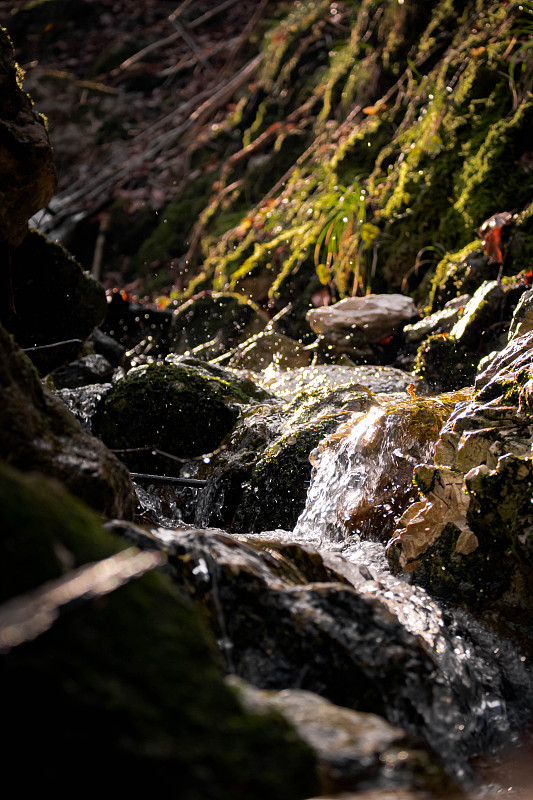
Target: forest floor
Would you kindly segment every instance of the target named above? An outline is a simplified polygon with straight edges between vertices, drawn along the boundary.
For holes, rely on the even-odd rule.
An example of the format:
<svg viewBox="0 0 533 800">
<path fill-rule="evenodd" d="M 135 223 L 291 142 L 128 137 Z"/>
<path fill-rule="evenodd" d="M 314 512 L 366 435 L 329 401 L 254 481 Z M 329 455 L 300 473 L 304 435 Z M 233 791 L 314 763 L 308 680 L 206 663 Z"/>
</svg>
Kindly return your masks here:
<svg viewBox="0 0 533 800">
<path fill-rule="evenodd" d="M 284 4 L 276 0 L 219 0 L 183 0 L 75 0 L 65 18 L 37 23 L 20 19 L 25 0 L 0 1 L 0 23 L 7 27 L 15 48 L 16 57 L 25 74 L 24 87 L 31 95 L 37 111 L 46 115 L 58 173 L 57 206 L 64 197 L 69 203 L 68 214 L 96 212 L 118 196 L 133 210 L 147 204 L 154 210 L 162 209 L 179 189 L 181 182 L 189 180 L 188 143 L 202 139 L 202 130 L 228 115 L 231 97 L 221 91 L 258 52 L 267 16 L 269 20 L 282 13 Z M 244 83 L 253 81 L 253 66 L 241 76 Z"/>
</svg>

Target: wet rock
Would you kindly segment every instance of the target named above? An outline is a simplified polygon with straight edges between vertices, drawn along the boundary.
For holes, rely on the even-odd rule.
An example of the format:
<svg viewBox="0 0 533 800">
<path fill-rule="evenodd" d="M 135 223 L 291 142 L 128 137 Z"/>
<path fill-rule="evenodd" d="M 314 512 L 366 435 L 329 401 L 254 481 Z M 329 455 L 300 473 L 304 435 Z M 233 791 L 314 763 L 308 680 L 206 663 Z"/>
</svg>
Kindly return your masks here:
<svg viewBox="0 0 533 800">
<path fill-rule="evenodd" d="M 96 353 L 105 357 L 114 367 L 118 367 L 121 363 L 126 352 L 125 348 L 110 336 L 106 334 L 98 328 L 95 328 L 91 335 L 91 341 Z"/>
<path fill-rule="evenodd" d="M 433 313 L 414 324 L 405 326 L 403 332 L 406 342 L 410 344 L 422 342 L 428 335 L 439 333 L 449 333 L 462 314 L 464 308 L 471 299 L 470 295 L 462 295 L 448 301 L 442 310 Z"/>
<path fill-rule="evenodd" d="M 32 215 L 47 205 L 55 190 L 56 176 L 51 147 L 43 119 L 34 112 L 31 98 L 21 90 L 22 77 L 15 62 L 12 44 L 4 29 L 0 29 L 0 88 L 3 99 L 0 123 L 0 183 L 3 187 L 0 205 L 0 239 L 15 247 L 21 243 L 27 233 L 27 222 Z"/>
<path fill-rule="evenodd" d="M 40 385 L 37 374 L 29 360 L 0 326 L 0 456 L 23 471 L 38 471 L 61 480 L 71 492 L 105 515 L 112 517 L 130 517 L 132 513 L 131 485 L 127 470 L 101 442 L 88 434 L 59 400 Z"/>
<path fill-rule="evenodd" d="M 4 604 L 0 609 L 0 667 L 3 722 L 11 731 L 3 753 L 15 771 L 22 791 L 40 792 L 45 788 L 64 794 L 83 779 L 83 792 L 149 792 L 174 795 L 178 779 L 180 797 L 195 800 L 210 797 L 219 800 L 280 797 L 289 800 L 304 798 L 320 790 L 314 754 L 284 719 L 277 713 L 257 714 L 243 710 L 235 691 L 225 684 L 213 641 L 201 619 L 164 575 L 153 570 L 165 560 L 161 552 L 138 552 L 101 528 L 97 516 L 44 476 L 24 476 L 0 464 L 0 566 Z M 33 754 L 31 771 L 26 768 L 28 747 Z"/>
<path fill-rule="evenodd" d="M 319 364 L 314 366 L 271 373 L 258 378 L 258 383 L 278 397 L 285 398 L 291 401 L 300 392 L 305 390 L 309 392 L 326 388 L 335 389 L 341 387 L 347 387 L 362 386 L 374 393 L 404 392 L 412 383 L 415 390 L 421 389 L 421 381 L 408 373 L 391 367 L 377 366 L 346 366 Z"/>
<path fill-rule="evenodd" d="M 193 359 L 168 361 L 150 364 L 132 369 L 125 378 L 115 385 L 102 404 L 98 425 L 102 438 L 110 447 L 119 449 L 142 448 L 148 450 L 157 449 L 183 460 L 214 452 L 239 418 L 240 409 L 269 395 L 248 381 L 221 369 Z"/>
<path fill-rule="evenodd" d="M 94 384 L 73 389 L 58 389 L 54 390 L 54 394 L 60 398 L 63 403 L 89 433 L 96 434 L 96 427 L 95 423 L 99 406 L 103 397 L 113 388 L 111 383 L 104 384 Z"/>
<path fill-rule="evenodd" d="M 279 527 L 292 528 L 304 507 L 311 474 L 310 454 L 323 438 L 356 412 L 369 407 L 374 401 L 370 392 L 356 384 L 352 386 L 332 390 L 323 386 L 300 392 L 289 404 L 259 408 L 257 414 L 246 414 L 235 428 L 225 450 L 214 462 L 213 468 L 218 474 L 208 480 L 208 487 L 202 501 L 202 507 L 218 508 L 214 498 L 227 490 L 233 491 L 233 504 L 227 505 L 223 516 L 195 517 L 198 524 L 219 525 L 239 532 L 258 531 Z"/>
<path fill-rule="evenodd" d="M 227 363 L 231 367 L 237 369 L 247 369 L 257 372 L 261 372 L 268 368 L 284 370 L 307 366 L 311 363 L 312 353 L 295 340 L 278 332 L 267 330 L 248 339 L 238 346 Z"/>
<path fill-rule="evenodd" d="M 520 336 L 512 337 L 504 349 L 494 354 L 483 370 L 478 373 L 475 380 L 475 387 L 476 391 L 486 390 L 483 396 L 487 399 L 492 399 L 501 396 L 501 388 L 504 384 L 508 389 L 512 381 L 512 376 L 522 374 L 527 369 L 532 357 L 533 339 L 533 332 L 527 332 Z M 487 388 L 491 384 L 491 389 Z"/>
<path fill-rule="evenodd" d="M 515 309 L 509 330 L 508 339 L 510 341 L 526 334 L 533 330 L 533 290 L 530 289 L 522 295 Z"/>
<path fill-rule="evenodd" d="M 10 317 L 7 327 L 21 347 L 32 347 L 76 338 L 84 340 L 103 319 L 106 311 L 105 291 L 95 280 L 86 275 L 73 257 L 61 246 L 48 240 L 36 231 L 31 231 L 20 246 L 12 252 L 13 289 L 16 314 Z M 61 359 L 55 366 L 62 364 Z"/>
<path fill-rule="evenodd" d="M 169 335 L 171 352 L 183 354 L 207 343 L 211 344 L 209 358 L 214 358 L 231 349 L 250 337 L 262 331 L 269 322 L 268 316 L 254 303 L 241 295 L 230 293 L 210 293 L 206 292 L 186 302 L 173 313 Z"/>
<path fill-rule="evenodd" d="M 530 390 L 533 374 L 532 332 L 510 342 L 476 381 L 476 391 L 471 400 L 459 404 L 442 430 L 435 448 L 435 465 L 420 465 L 415 470 L 415 479 L 425 498 L 410 508 L 400 522 L 397 539 L 391 546 L 391 560 L 401 568 L 413 572 L 413 578 L 439 595 L 477 609 L 496 609 L 514 625 L 524 625 L 533 597 L 531 591 L 533 518 L 531 508 L 533 488 L 532 448 L 533 434 L 530 417 Z"/>
<path fill-rule="evenodd" d="M 314 332 L 321 334 L 327 330 L 341 332 L 358 330 L 363 333 L 369 343 L 378 343 L 387 337 L 393 334 L 407 321 L 418 315 L 417 309 L 411 298 L 399 294 L 379 295 L 370 294 L 364 297 L 354 297 L 345 299 L 331 306 L 312 309 L 305 316 Z"/>
<path fill-rule="evenodd" d="M 389 576 L 365 577 L 344 560 L 330 554 L 324 558 L 308 545 L 277 541 L 274 533 L 244 542 L 214 530 L 158 531 L 150 534 L 128 527 L 124 535 L 140 547 L 151 549 L 156 541 L 168 556 L 170 573 L 203 611 L 214 630 L 228 670 L 261 689 L 305 689 L 340 705 L 385 716 L 389 722 L 421 737 L 438 751 L 448 769 L 464 777 L 465 757 L 489 744 L 506 741 L 520 714 L 516 702 L 521 693 L 520 709 L 524 710 L 523 699 L 532 693 L 523 665 L 503 647 L 502 656 L 519 669 L 505 674 L 498 666 L 493 673 L 486 669 L 485 660 L 494 657 L 494 637 L 479 630 L 469 617 L 457 623 L 452 634 L 446 627 L 442 612 L 423 591 Z M 494 701 L 487 718 L 487 697 Z"/>
<path fill-rule="evenodd" d="M 462 316 L 455 324 L 448 334 L 430 336 L 423 345 L 419 348 L 415 364 L 415 373 L 426 380 L 430 386 L 446 391 L 451 391 L 473 384 L 480 359 L 497 347 L 500 334 L 505 331 L 515 306 L 524 291 L 524 286 L 518 281 L 509 281 L 505 284 L 495 280 L 482 283 L 465 307 Z"/>
<path fill-rule="evenodd" d="M 443 395 L 437 398 L 416 398 L 380 395 L 370 407 L 353 416 L 334 433 L 323 440 L 311 455 L 314 468 L 306 507 L 298 521 L 295 533 L 313 540 L 341 540 L 356 534 L 360 537 L 386 541 L 394 529 L 395 521 L 418 495 L 413 483 L 413 467 L 431 455 L 441 427 L 454 406 L 454 398 Z"/>
<path fill-rule="evenodd" d="M 248 708 L 255 712 L 277 711 L 290 721 L 304 741 L 317 753 L 324 791 L 331 793 L 358 789 L 391 789 L 396 786 L 415 791 L 424 787 L 426 791 L 437 787 L 441 800 L 452 792 L 457 798 L 459 791 L 430 752 L 400 729 L 390 726 L 384 719 L 372 714 L 359 712 L 337 706 L 310 692 L 294 689 L 277 692 L 256 689 L 240 680 L 233 678 L 231 682 Z"/>
<path fill-rule="evenodd" d="M 108 381 L 112 378 L 114 370 L 113 366 L 104 356 L 97 354 L 89 354 L 54 370 L 48 376 L 56 389 L 75 388 L 95 384 L 100 384 Z"/>
</svg>

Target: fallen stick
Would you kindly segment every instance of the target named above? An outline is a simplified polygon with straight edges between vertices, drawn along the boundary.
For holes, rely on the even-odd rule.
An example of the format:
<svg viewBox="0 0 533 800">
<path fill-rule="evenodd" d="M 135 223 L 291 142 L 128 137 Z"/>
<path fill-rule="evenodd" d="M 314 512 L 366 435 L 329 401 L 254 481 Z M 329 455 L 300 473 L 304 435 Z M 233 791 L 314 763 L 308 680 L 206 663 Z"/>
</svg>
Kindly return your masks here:
<svg viewBox="0 0 533 800">
<path fill-rule="evenodd" d="M 206 485 L 208 481 L 201 479 L 155 475 L 142 473 L 132 473 L 130 473 L 132 480 L 142 482 L 166 484 L 182 485 L 194 487 L 202 487 Z"/>
</svg>

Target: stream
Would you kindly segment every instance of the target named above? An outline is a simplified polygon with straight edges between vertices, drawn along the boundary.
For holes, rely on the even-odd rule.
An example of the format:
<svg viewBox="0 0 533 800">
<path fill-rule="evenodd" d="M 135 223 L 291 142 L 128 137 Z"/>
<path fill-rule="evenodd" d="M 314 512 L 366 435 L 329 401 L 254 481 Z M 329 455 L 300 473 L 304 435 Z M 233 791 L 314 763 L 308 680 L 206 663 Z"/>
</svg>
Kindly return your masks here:
<svg viewBox="0 0 533 800">
<path fill-rule="evenodd" d="M 390 573 L 384 543 L 390 538 L 398 514 L 397 497 L 408 494 L 409 480 L 414 465 L 431 458 L 433 441 L 424 433 L 405 396 L 384 395 L 369 411 L 356 413 L 311 453 L 313 470 L 305 507 L 293 531 L 277 530 L 234 537 L 240 542 L 284 543 L 295 542 L 308 550 L 319 552 L 325 565 L 356 589 L 357 595 L 387 613 L 397 629 L 408 633 L 432 666 L 405 663 L 404 683 L 386 709 L 388 721 L 422 737 L 439 753 L 449 772 L 465 786 L 475 785 L 471 762 L 477 757 L 486 758 L 520 744 L 521 732 L 528 721 L 527 709 L 533 697 L 533 685 L 526 655 L 517 645 L 500 637 L 491 626 L 466 611 L 449 606 L 431 597 L 424 589 Z M 229 653 L 228 672 L 236 671 L 250 679 L 245 669 L 237 669 L 230 656 L 233 646 L 228 628 L 228 607 L 216 585 L 221 579 L 213 549 L 208 545 L 197 558 L 193 579 L 211 583 L 217 615 L 221 651 Z M 163 508 L 155 486 L 137 485 L 140 500 L 160 526 L 152 530 L 152 536 L 167 548 L 189 532 L 199 530 L 180 521 L 178 508 L 174 517 L 167 501 Z M 384 653 L 388 646 L 376 630 L 374 642 L 362 642 L 357 627 L 345 631 L 347 649 L 369 648 L 361 657 L 378 663 L 380 647 Z M 502 795 L 528 797 L 512 787 L 487 778 L 483 786 L 472 790 L 471 798 L 494 798 Z M 425 398 L 425 404 L 446 405 L 440 398 Z M 256 678 L 258 685 L 272 686 L 271 678 Z M 211 528 L 206 535 L 217 535 Z"/>
</svg>

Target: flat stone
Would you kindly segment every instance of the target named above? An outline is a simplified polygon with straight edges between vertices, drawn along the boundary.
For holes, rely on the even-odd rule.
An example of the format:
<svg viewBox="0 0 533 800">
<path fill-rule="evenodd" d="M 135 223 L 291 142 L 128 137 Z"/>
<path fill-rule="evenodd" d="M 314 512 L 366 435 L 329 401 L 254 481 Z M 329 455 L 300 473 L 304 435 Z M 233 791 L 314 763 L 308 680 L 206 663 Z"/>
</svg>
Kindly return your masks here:
<svg viewBox="0 0 533 800">
<path fill-rule="evenodd" d="M 328 330 L 338 330 L 342 331 L 358 329 L 364 333 L 369 342 L 377 343 L 397 331 L 401 324 L 418 315 L 417 309 L 412 299 L 400 294 L 386 294 L 380 295 L 370 294 L 364 297 L 357 297 L 347 298 L 332 306 L 313 309 L 307 313 L 306 318 L 314 332 L 321 334 Z"/>
</svg>

